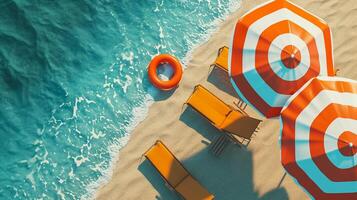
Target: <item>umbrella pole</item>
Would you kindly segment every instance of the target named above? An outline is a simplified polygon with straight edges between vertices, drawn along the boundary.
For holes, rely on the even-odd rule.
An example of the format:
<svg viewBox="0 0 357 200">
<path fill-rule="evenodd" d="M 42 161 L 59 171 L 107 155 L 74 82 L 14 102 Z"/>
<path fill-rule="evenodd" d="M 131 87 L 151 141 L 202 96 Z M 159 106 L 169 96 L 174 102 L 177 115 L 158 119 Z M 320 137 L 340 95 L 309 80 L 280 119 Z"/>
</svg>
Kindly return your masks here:
<svg viewBox="0 0 357 200">
<path fill-rule="evenodd" d="M 286 172 L 285 172 L 278 185 L 277 188 L 280 188 L 282 183 L 285 178 L 287 174 Z"/>
</svg>

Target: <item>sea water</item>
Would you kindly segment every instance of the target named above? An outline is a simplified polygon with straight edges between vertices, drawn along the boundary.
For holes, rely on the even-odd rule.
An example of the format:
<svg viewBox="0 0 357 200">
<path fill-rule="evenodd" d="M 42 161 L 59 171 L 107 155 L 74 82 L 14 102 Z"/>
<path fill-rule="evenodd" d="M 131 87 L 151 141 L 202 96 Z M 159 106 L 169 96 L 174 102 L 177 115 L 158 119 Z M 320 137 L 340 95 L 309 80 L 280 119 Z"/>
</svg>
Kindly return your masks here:
<svg viewBox="0 0 357 200">
<path fill-rule="evenodd" d="M 0 199 L 71 199 L 90 198 L 97 186 L 110 177 L 111 165 L 117 153 L 126 143 L 133 127 L 145 117 L 148 107 L 158 93 L 147 80 L 146 67 L 153 56 L 162 53 L 173 54 L 184 62 L 193 47 L 204 41 L 207 36 L 215 27 L 217 21 L 239 6 L 239 0 L 77 0 L 63 0 L 59 1 L 41 0 L 1 0 L 0 5 L 0 138 Z"/>
</svg>

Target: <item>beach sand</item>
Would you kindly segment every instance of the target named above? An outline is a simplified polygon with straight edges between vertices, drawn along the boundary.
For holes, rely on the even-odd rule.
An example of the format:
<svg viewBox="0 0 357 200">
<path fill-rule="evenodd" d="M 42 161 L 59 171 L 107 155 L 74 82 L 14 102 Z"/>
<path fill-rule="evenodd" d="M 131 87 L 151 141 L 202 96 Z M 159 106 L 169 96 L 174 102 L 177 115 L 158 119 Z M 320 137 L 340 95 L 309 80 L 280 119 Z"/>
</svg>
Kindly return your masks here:
<svg viewBox="0 0 357 200">
<path fill-rule="evenodd" d="M 279 123 L 277 119 L 264 120 L 259 131 L 246 149 L 231 145 L 226 148 L 220 157 L 215 157 L 208 152 L 209 145 L 220 133 L 205 119 L 190 109 L 182 110 L 182 105 L 192 92 L 195 85 L 202 84 L 230 105 L 237 97 L 228 80 L 227 74 L 217 69 L 208 75 L 208 67 L 214 61 L 218 49 L 224 45 L 228 46 L 232 31 L 238 18 L 250 9 L 259 4 L 267 1 L 259 0 L 243 0 L 241 8 L 232 14 L 218 26 L 216 32 L 212 34 L 209 40 L 195 49 L 185 71 L 180 87 L 172 93 L 162 93 L 150 108 L 147 118 L 135 128 L 128 143 L 120 152 L 120 159 L 115 165 L 111 180 L 100 188 L 96 194 L 96 198 L 106 200 L 112 199 L 121 200 L 142 200 L 161 199 L 166 200 L 179 199 L 175 193 L 169 190 L 155 169 L 145 159 L 141 159 L 141 155 L 158 139 L 162 140 L 204 186 L 215 195 L 217 200 L 250 199 L 292 199 L 301 200 L 309 197 L 299 188 L 288 175 L 283 179 L 284 170 L 280 163 L 280 152 L 278 140 L 279 134 Z M 357 55 L 357 3 L 353 0 L 292 0 L 297 4 L 310 11 L 328 22 L 332 29 L 334 50 L 335 66 L 340 69 L 339 75 L 344 77 L 357 79 Z M 257 113 L 248 107 L 245 111 L 252 116 L 259 117 Z"/>
</svg>

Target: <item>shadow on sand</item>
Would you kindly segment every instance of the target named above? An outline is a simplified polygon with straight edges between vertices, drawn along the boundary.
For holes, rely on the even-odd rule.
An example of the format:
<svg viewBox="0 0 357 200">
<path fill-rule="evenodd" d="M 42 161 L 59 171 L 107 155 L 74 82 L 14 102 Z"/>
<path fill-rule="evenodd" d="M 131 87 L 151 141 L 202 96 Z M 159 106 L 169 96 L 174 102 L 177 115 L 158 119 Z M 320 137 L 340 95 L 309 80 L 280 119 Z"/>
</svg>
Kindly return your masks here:
<svg viewBox="0 0 357 200">
<path fill-rule="evenodd" d="M 169 189 L 170 188 L 166 186 L 166 184 L 164 180 L 157 171 L 150 163 L 149 161 L 145 159 L 139 166 L 138 169 L 146 178 L 151 184 L 159 194 L 159 196 L 155 196 L 157 200 L 181 200 L 179 196 L 174 192 Z"/>
<path fill-rule="evenodd" d="M 195 130 L 197 132 L 201 134 L 202 136 L 210 141 L 212 141 L 215 139 L 217 135 L 221 134 L 218 129 L 213 126 L 208 120 L 189 106 L 185 106 L 183 112 L 180 116 L 179 120 L 183 122 L 188 126 Z"/>
<path fill-rule="evenodd" d="M 143 82 L 142 82 L 144 89 L 145 87 L 148 93 L 154 100 L 155 101 L 162 101 L 167 99 L 170 97 L 171 97 L 178 87 L 178 86 L 172 89 L 168 90 L 161 90 L 155 87 L 150 81 L 147 73 L 146 72 L 143 78 Z M 162 65 L 162 67 L 159 67 L 158 74 L 159 78 L 163 77 L 159 75 L 163 75 L 165 77 L 171 77 L 173 73 L 172 68 L 168 65 Z M 148 87 L 147 83 L 151 83 L 150 84 Z"/>
<path fill-rule="evenodd" d="M 221 90 L 229 94 L 234 97 L 237 97 L 238 99 L 238 96 L 235 91 L 229 79 L 228 73 L 216 67 L 212 69 L 212 70 L 209 74 L 207 80 L 207 81 L 211 83 Z"/>
<path fill-rule="evenodd" d="M 237 199 L 252 200 L 288 200 L 288 195 L 285 189 L 279 187 L 268 192 L 259 197 L 259 192 L 254 189 L 253 176 L 253 167 L 252 154 L 248 149 L 242 148 L 237 148 L 235 144 L 230 144 L 225 150 L 223 154 L 219 157 L 213 156 L 209 151 L 208 147 L 189 157 L 181 161 L 190 173 L 209 191 L 215 195 L 215 199 L 220 200 L 233 200 Z M 179 119 L 195 130 L 208 140 L 213 141 L 215 137 L 221 133 L 199 114 L 189 107 L 187 107 Z M 155 199 L 166 200 L 176 200 L 180 199 L 176 193 L 169 190 L 164 181 L 160 176 L 156 169 L 151 165 L 149 161 L 145 160 L 138 168 L 141 173 L 146 177 L 159 194 Z"/>
<path fill-rule="evenodd" d="M 253 170 L 252 154 L 250 151 L 234 147 L 233 145 L 230 145 L 222 156 L 218 158 L 213 156 L 209 153 L 207 148 L 197 153 L 182 161 L 183 164 L 194 177 L 209 191 L 215 195 L 215 199 L 220 200 L 233 200 L 237 199 L 252 200 L 288 200 L 288 194 L 284 188 L 276 188 L 260 196 L 258 192 L 254 189 L 253 176 L 252 168 Z M 165 183 L 155 168 L 148 161 L 144 161 L 139 167 L 139 171 L 143 174 L 157 191 L 160 194 L 155 199 L 166 200 L 176 200 L 180 199 L 176 193 L 170 190 L 165 185 Z"/>
</svg>

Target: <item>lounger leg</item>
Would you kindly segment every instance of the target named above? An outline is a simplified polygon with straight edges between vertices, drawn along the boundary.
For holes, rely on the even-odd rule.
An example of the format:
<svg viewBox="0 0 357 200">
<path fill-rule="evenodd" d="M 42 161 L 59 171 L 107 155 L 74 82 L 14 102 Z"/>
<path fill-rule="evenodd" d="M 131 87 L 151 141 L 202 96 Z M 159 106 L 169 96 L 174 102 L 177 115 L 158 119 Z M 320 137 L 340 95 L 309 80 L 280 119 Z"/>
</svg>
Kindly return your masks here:
<svg viewBox="0 0 357 200">
<path fill-rule="evenodd" d="M 246 109 L 247 105 L 243 100 L 239 99 L 236 100 L 238 101 L 234 101 L 233 104 L 237 107 L 243 111 Z"/>
<path fill-rule="evenodd" d="M 207 78 L 216 66 L 217 65 L 213 64 L 211 66 L 210 64 L 209 70 L 207 76 Z"/>
<path fill-rule="evenodd" d="M 337 76 L 337 75 L 340 70 L 341 69 L 336 68 L 338 69 L 335 69 L 334 75 Z"/>
<path fill-rule="evenodd" d="M 251 140 L 250 139 L 245 141 L 248 141 L 246 145 L 246 147 L 250 144 Z"/>
<path fill-rule="evenodd" d="M 225 47 L 220 47 L 222 48 L 219 48 L 217 55 L 217 57 L 219 57 L 224 48 Z"/>
<path fill-rule="evenodd" d="M 187 107 L 187 103 L 184 103 L 181 109 L 181 115 L 183 112 Z"/>
<path fill-rule="evenodd" d="M 241 105 L 243 110 L 245 110 L 247 106 L 247 104 L 242 100 L 241 99 L 242 103 Z"/>
<path fill-rule="evenodd" d="M 144 155 L 141 155 L 139 159 L 139 164 L 138 164 L 139 166 L 142 162 Z"/>
<path fill-rule="evenodd" d="M 226 133 L 227 136 L 234 144 L 238 145 L 239 148 L 243 148 L 240 146 L 243 145 L 243 141 L 239 141 L 239 140 L 229 133 Z"/>
</svg>

